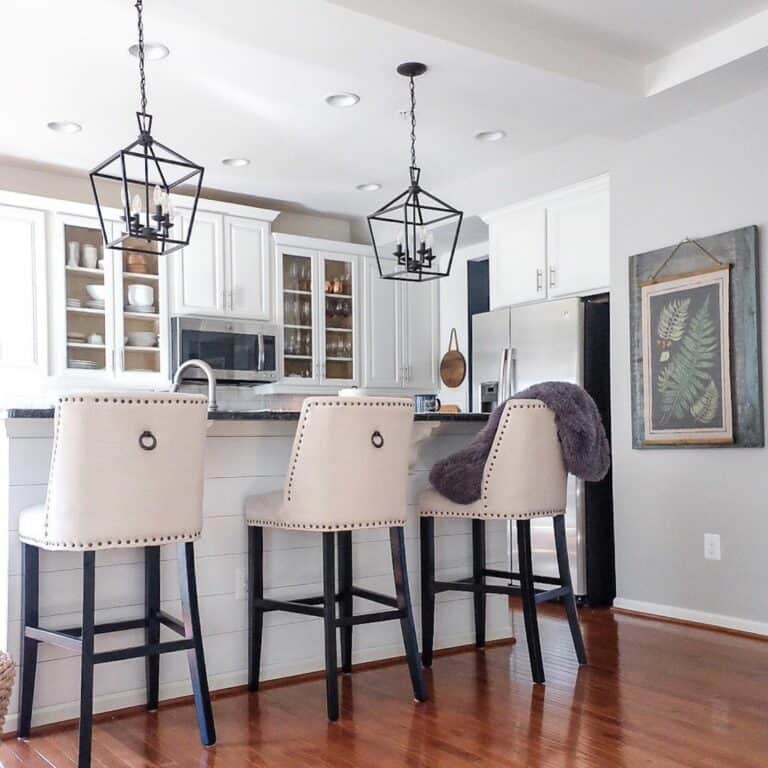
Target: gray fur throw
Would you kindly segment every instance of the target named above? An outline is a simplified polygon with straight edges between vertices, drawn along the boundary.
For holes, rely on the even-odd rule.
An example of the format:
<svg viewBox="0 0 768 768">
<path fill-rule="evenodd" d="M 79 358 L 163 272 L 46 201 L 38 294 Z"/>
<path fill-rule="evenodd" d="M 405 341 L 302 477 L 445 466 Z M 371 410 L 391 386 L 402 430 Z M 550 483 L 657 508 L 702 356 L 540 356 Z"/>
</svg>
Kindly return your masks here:
<svg viewBox="0 0 768 768">
<path fill-rule="evenodd" d="M 597 481 L 606 476 L 610 465 L 610 448 L 599 412 L 593 399 L 583 388 L 572 383 L 552 381 L 534 385 L 514 395 L 513 399 L 539 399 L 553 411 L 566 469 L 572 474 L 584 480 Z M 482 479 L 486 460 L 491 448 L 504 407 L 503 403 L 493 411 L 486 425 L 466 448 L 436 463 L 430 473 L 430 482 L 441 494 L 455 503 L 468 504 L 480 499 Z"/>
</svg>

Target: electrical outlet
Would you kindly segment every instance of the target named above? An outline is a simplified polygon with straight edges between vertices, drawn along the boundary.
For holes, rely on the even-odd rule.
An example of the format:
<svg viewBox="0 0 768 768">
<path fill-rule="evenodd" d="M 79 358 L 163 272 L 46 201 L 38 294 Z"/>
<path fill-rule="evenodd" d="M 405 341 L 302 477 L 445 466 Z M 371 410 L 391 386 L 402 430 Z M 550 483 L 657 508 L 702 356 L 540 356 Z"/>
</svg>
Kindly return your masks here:
<svg viewBox="0 0 768 768">
<path fill-rule="evenodd" d="M 721 546 L 720 535 L 716 534 L 706 533 L 704 535 L 704 558 L 710 560 L 721 560 Z"/>
<path fill-rule="evenodd" d="M 247 569 L 243 568 L 237 568 L 235 571 L 235 599 L 239 601 L 245 600 L 248 592 L 248 586 Z"/>
</svg>

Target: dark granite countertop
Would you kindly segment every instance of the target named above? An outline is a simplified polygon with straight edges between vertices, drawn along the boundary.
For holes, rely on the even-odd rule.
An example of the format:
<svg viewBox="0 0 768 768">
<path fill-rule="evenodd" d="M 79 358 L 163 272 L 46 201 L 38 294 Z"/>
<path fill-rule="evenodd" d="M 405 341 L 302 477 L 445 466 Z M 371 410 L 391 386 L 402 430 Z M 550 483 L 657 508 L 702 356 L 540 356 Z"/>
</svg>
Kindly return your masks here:
<svg viewBox="0 0 768 768">
<path fill-rule="evenodd" d="M 210 420 L 225 421 L 268 421 L 273 420 L 287 421 L 298 420 L 300 411 L 260 410 L 227 410 L 223 409 L 209 413 Z M 462 422 L 486 422 L 489 414 L 483 413 L 449 413 L 440 412 L 436 413 L 415 413 L 415 421 Z M 9 408 L 0 411 L 0 419 L 47 419 L 54 417 L 54 408 Z"/>
</svg>

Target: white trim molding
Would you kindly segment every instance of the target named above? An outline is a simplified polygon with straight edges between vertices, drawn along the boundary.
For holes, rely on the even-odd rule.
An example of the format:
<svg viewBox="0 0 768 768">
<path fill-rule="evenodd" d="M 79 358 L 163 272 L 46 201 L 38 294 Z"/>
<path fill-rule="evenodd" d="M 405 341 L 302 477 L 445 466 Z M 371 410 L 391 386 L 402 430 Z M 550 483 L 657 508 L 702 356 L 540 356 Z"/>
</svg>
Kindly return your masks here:
<svg viewBox="0 0 768 768">
<path fill-rule="evenodd" d="M 768 622 L 763 622 L 679 607 L 617 597 L 614 601 L 613 607 L 620 610 L 642 614 L 652 617 L 666 618 L 698 624 L 704 627 L 719 628 L 768 637 Z"/>
</svg>

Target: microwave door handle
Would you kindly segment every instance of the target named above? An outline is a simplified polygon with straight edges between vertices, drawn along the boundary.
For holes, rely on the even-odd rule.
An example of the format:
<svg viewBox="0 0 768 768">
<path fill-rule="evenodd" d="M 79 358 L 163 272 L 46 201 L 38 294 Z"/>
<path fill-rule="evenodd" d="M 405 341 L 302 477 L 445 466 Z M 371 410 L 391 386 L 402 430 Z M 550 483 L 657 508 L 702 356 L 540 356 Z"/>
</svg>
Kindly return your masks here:
<svg viewBox="0 0 768 768">
<path fill-rule="evenodd" d="M 257 334 L 258 356 L 257 371 L 264 371 L 265 360 L 264 339 L 264 334 Z"/>
</svg>

